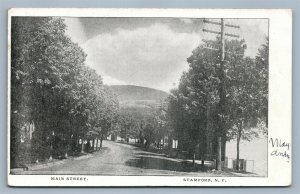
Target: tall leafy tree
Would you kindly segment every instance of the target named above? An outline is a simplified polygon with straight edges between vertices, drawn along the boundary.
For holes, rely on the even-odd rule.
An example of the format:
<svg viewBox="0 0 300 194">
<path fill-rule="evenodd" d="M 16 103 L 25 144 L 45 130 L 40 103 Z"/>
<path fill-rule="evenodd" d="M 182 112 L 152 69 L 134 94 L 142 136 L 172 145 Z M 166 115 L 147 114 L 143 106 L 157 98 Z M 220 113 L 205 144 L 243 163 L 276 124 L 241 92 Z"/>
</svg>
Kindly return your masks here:
<svg viewBox="0 0 300 194">
<path fill-rule="evenodd" d="M 12 73 L 12 101 L 12 138 L 16 134 L 15 131 L 20 131 L 20 126 L 14 126 L 14 123 L 19 123 L 14 114 L 19 115 L 23 115 L 24 120 L 21 125 L 25 122 L 35 122 L 36 130 L 33 138 L 42 142 L 47 142 L 37 146 L 33 146 L 33 149 L 40 147 L 48 148 L 47 143 L 54 131 L 64 130 L 68 130 L 67 126 L 58 127 L 58 123 L 64 120 L 71 105 L 72 96 L 68 94 L 72 85 L 74 76 L 77 74 L 85 59 L 85 53 L 65 35 L 65 25 L 62 19 L 49 17 L 45 18 L 41 17 L 36 18 L 26 17 L 17 17 L 12 19 Z M 47 157 L 43 153 L 41 157 Z M 11 143 L 15 142 L 13 138 Z M 62 120 L 61 116 L 64 116 Z"/>
<path fill-rule="evenodd" d="M 220 64 L 220 53 L 218 50 L 220 43 L 220 38 L 214 41 L 205 41 L 204 44 L 196 48 L 188 59 L 190 66 L 189 70 L 182 75 L 178 89 L 173 91 L 169 99 L 169 117 L 173 127 L 181 140 L 181 144 L 186 149 L 193 146 L 195 151 L 197 149 L 202 157 L 207 153 L 212 154 L 217 152 L 217 137 L 223 137 L 222 154 L 224 159 L 226 141 L 234 136 L 239 140 L 241 137 L 249 140 L 257 134 L 250 128 L 258 125 L 260 118 L 266 118 L 267 106 L 267 66 L 266 62 L 267 58 L 267 47 L 263 46 L 255 60 L 243 57 L 246 47 L 244 40 L 227 40 L 225 50 L 227 51 L 225 57 L 224 71 L 221 71 Z M 223 102 L 220 102 L 220 93 L 225 94 Z M 225 91 L 221 93 L 221 84 L 224 84 Z M 217 50 L 206 49 L 207 45 Z M 186 141 L 191 143 L 184 143 Z M 239 142 L 237 148 L 239 147 Z"/>
<path fill-rule="evenodd" d="M 237 143 L 237 162 L 240 158 L 239 156 L 240 150 L 240 143 L 241 139 L 251 141 L 253 137 L 258 137 L 260 133 L 267 133 L 268 93 L 268 44 L 264 44 L 258 51 L 258 55 L 255 60 L 248 58 L 244 58 L 238 63 L 234 67 L 231 72 L 231 78 L 230 89 L 228 93 L 230 97 L 230 104 L 231 118 L 233 126 L 229 132 L 229 137 L 236 137 Z M 238 161 L 235 168 L 239 170 L 239 164 Z"/>
<path fill-rule="evenodd" d="M 59 155 L 69 152 L 73 152 L 78 141 L 79 137 L 83 138 L 86 133 L 94 128 L 101 127 L 101 134 L 106 135 L 115 116 L 118 108 L 118 103 L 115 96 L 103 85 L 101 76 L 96 73 L 96 71 L 85 66 L 85 61 L 86 55 L 78 45 L 72 42 L 70 38 L 65 34 L 66 26 L 63 19 L 56 17 L 12 17 L 11 68 L 11 156 L 12 166 L 16 164 L 18 159 L 22 152 L 19 150 L 21 143 L 20 135 L 23 126 L 27 123 L 34 123 L 35 129 L 32 139 L 31 154 L 33 158 L 38 158 L 42 159 L 50 157 L 54 154 Z"/>
</svg>

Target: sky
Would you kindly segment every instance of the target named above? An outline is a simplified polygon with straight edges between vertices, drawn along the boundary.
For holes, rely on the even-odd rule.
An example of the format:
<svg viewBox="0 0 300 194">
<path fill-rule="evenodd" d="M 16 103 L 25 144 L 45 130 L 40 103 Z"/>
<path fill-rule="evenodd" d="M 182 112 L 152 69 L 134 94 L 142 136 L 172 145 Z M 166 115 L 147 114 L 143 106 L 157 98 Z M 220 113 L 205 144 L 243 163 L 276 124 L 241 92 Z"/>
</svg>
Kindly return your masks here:
<svg viewBox="0 0 300 194">
<path fill-rule="evenodd" d="M 187 70 L 189 66 L 187 59 L 195 48 L 200 45 L 203 39 L 214 39 L 215 35 L 207 33 L 203 33 L 202 29 L 219 30 L 220 26 L 203 23 L 203 19 L 179 18 L 64 18 L 67 26 L 67 34 L 72 40 L 80 45 L 87 54 L 86 64 L 97 71 L 102 76 L 104 84 L 111 85 L 135 85 L 159 89 L 168 92 L 177 86 L 183 71 Z M 224 23 L 239 25 L 241 29 L 236 29 L 224 28 L 227 33 L 237 34 L 244 39 L 247 45 L 246 56 L 255 57 L 258 49 L 265 41 L 268 34 L 268 19 L 226 19 Z"/>
</svg>

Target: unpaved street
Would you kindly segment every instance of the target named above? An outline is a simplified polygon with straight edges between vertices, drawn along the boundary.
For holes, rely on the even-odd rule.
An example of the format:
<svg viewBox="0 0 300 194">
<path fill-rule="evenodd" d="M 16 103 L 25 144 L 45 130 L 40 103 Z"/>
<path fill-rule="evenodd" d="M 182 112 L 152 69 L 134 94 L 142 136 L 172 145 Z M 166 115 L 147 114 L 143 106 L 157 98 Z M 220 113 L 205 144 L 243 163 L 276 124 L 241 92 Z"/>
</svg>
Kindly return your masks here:
<svg viewBox="0 0 300 194">
<path fill-rule="evenodd" d="M 82 159 L 76 158 L 66 160 L 61 164 L 55 165 L 51 167 L 47 167 L 37 170 L 24 171 L 22 174 L 69 174 L 102 175 L 185 175 L 208 176 L 220 176 L 221 174 L 215 173 L 202 169 L 200 165 L 193 167 L 191 163 L 177 159 L 169 158 L 161 154 L 144 151 L 139 148 L 130 145 L 108 141 L 103 141 L 103 147 L 100 151 L 93 153 L 90 157 Z M 232 176 L 232 174 L 222 172 L 222 176 L 226 175 L 228 176 Z"/>
</svg>

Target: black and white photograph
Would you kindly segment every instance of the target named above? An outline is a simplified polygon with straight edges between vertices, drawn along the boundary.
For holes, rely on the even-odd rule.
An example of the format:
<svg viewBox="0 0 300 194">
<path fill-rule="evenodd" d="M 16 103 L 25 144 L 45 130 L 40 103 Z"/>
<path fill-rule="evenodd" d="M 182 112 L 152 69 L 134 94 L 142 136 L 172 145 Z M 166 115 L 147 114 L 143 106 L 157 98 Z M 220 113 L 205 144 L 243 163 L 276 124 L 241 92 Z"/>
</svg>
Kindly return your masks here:
<svg viewBox="0 0 300 194">
<path fill-rule="evenodd" d="M 135 177 L 139 180 L 148 177 L 154 179 L 178 177 L 185 184 L 215 184 L 229 181 L 222 178 L 237 177 L 241 183 L 243 178 L 262 179 L 270 179 L 270 167 L 268 160 L 275 158 L 290 166 L 291 154 L 290 136 L 285 139 L 270 134 L 274 125 L 270 114 L 285 121 L 279 114 L 285 114 L 285 110 L 270 113 L 270 85 L 272 81 L 270 77 L 270 46 L 275 39 L 270 39 L 270 17 L 199 17 L 151 15 L 121 16 L 102 16 L 34 15 L 11 15 L 9 28 L 10 38 L 9 66 L 8 143 L 8 176 L 13 177 L 31 177 L 46 176 L 51 184 L 64 185 L 66 180 L 87 182 L 90 177 Z M 287 125 L 286 131 L 287 135 L 291 132 Z M 160 185 L 169 185 L 166 181 Z M 278 84 L 278 92 L 282 91 Z"/>
</svg>

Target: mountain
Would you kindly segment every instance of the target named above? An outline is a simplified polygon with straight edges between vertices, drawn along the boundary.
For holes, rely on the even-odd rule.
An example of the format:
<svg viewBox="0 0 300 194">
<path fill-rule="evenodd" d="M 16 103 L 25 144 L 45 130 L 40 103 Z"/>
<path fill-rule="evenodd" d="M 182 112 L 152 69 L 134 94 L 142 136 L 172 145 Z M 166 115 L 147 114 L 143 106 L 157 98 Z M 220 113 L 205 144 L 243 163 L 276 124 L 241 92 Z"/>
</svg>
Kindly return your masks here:
<svg viewBox="0 0 300 194">
<path fill-rule="evenodd" d="M 130 85 L 110 85 L 112 86 L 108 86 L 117 96 L 121 107 L 138 107 L 140 108 L 151 107 L 156 104 L 165 99 L 168 97 L 168 93 L 167 93 L 163 91 L 151 88 L 138 86 Z"/>
<path fill-rule="evenodd" d="M 108 87 L 118 96 L 119 101 L 138 100 L 152 100 L 159 101 L 168 97 L 168 93 L 167 93 L 163 91 L 151 88 L 138 86 L 130 85 L 112 85 Z"/>
</svg>

